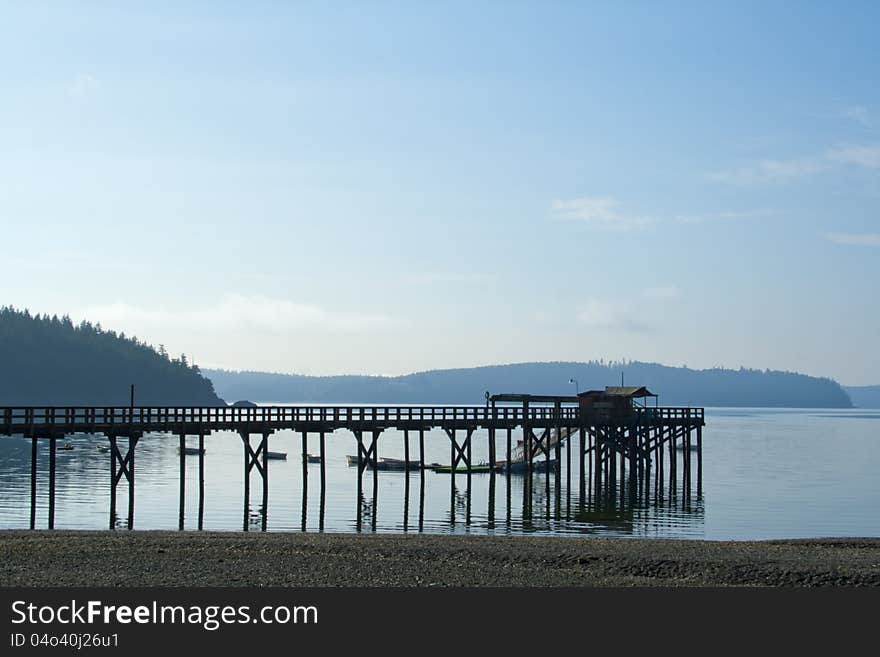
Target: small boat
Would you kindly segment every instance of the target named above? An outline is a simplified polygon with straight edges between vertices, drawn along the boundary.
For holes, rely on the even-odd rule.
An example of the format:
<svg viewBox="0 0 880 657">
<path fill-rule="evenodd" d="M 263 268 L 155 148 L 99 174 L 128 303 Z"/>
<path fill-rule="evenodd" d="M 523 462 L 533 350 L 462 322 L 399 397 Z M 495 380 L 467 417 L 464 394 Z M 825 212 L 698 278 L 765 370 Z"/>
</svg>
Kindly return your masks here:
<svg viewBox="0 0 880 657">
<path fill-rule="evenodd" d="M 376 465 L 376 471 L 407 471 L 406 460 L 386 457 L 381 457 Z M 351 467 L 356 467 L 358 464 L 358 456 L 346 455 L 347 464 Z M 411 460 L 409 463 L 409 470 L 420 470 L 421 466 L 420 462 Z M 372 468 L 372 460 L 366 460 L 365 467 Z M 427 465 L 425 469 L 430 469 Z"/>
<path fill-rule="evenodd" d="M 500 466 L 496 464 L 494 467 L 486 463 L 479 463 L 471 466 L 470 470 L 471 474 L 479 474 L 502 470 Z M 437 465 L 431 468 L 435 473 L 448 474 L 453 473 L 453 468 L 448 465 Z M 468 474 L 468 467 L 459 465 L 454 469 L 454 473 L 459 474 Z"/>
<path fill-rule="evenodd" d="M 267 451 L 266 456 L 267 459 L 280 460 L 287 460 L 287 453 L 283 452 L 277 452 Z"/>
<path fill-rule="evenodd" d="M 321 458 L 319 455 L 307 454 L 307 462 L 310 463 L 321 463 Z"/>
<path fill-rule="evenodd" d="M 70 443 L 65 443 L 57 447 L 58 450 L 63 451 L 69 451 L 74 450 L 74 445 Z"/>
<path fill-rule="evenodd" d="M 184 455 L 195 455 L 204 454 L 206 450 L 202 449 L 201 450 L 197 447 L 184 447 Z M 178 453 L 180 453 L 180 448 L 178 448 Z"/>
<path fill-rule="evenodd" d="M 511 461 L 509 465 L 505 462 L 500 462 L 500 468 L 504 471 L 511 473 L 524 473 L 528 471 L 528 461 Z M 535 459 L 532 464 L 532 471 L 538 473 L 545 472 L 547 467 L 547 462 L 543 459 Z M 558 462 L 554 459 L 549 462 L 550 470 L 554 472 L 558 469 Z"/>
<path fill-rule="evenodd" d="M 97 447 L 98 451 L 103 452 L 101 453 L 106 453 L 110 451 L 110 447 L 108 446 L 102 445 L 98 445 Z"/>
<path fill-rule="evenodd" d="M 377 470 L 382 470 L 407 471 L 407 464 L 406 460 L 393 458 L 382 457 L 377 464 Z M 417 470 L 421 469 L 421 465 L 419 461 L 414 461 L 410 460 L 408 467 L 411 470 Z"/>
</svg>

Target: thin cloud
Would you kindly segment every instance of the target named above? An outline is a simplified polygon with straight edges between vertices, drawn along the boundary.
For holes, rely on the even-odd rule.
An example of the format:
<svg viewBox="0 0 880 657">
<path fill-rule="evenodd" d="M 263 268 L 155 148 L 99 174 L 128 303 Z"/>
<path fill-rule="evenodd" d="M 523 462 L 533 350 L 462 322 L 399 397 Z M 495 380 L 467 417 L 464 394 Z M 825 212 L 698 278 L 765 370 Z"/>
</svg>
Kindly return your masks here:
<svg viewBox="0 0 880 657">
<path fill-rule="evenodd" d="M 880 144 L 872 143 L 836 147 L 814 157 L 784 160 L 763 160 L 752 165 L 733 170 L 716 172 L 707 174 L 706 178 L 715 182 L 732 185 L 745 186 L 792 182 L 801 179 L 845 165 L 849 165 L 872 169 L 880 169 Z"/>
<path fill-rule="evenodd" d="M 598 298 L 590 298 L 576 308 L 574 320 L 581 327 L 597 330 L 627 332 L 644 332 L 658 330 L 644 320 L 645 315 L 649 316 L 660 307 L 678 303 L 683 295 L 682 291 L 677 285 L 667 284 L 646 288 L 632 297 L 635 301 L 624 299 L 609 300 Z"/>
<path fill-rule="evenodd" d="M 88 74 L 81 73 L 77 75 L 66 84 L 66 90 L 68 95 L 75 100 L 82 100 L 92 95 L 100 86 L 99 81 L 94 77 Z"/>
<path fill-rule="evenodd" d="M 414 285 L 455 284 L 466 284 L 483 283 L 493 280 L 497 277 L 492 274 L 479 273 L 451 272 L 435 272 L 431 273 L 412 274 L 404 278 L 405 282 Z"/>
<path fill-rule="evenodd" d="M 656 221 L 654 218 L 635 216 L 619 211 L 620 202 L 610 197 L 580 197 L 568 200 L 552 200 L 550 211 L 555 219 L 579 221 L 595 227 L 612 230 L 630 230 L 643 228 Z"/>
<path fill-rule="evenodd" d="M 659 286 L 648 288 L 643 292 L 643 296 L 649 301 L 666 302 L 677 300 L 682 297 L 682 292 L 680 288 L 674 285 L 662 285 L 664 286 Z"/>
<path fill-rule="evenodd" d="M 868 145 L 860 145 L 837 148 L 830 151 L 827 155 L 829 159 L 839 163 L 860 166 L 866 168 L 875 169 L 880 168 L 880 144 L 872 144 Z"/>
<path fill-rule="evenodd" d="M 695 215 L 680 215 L 673 217 L 674 221 L 681 223 L 693 224 L 714 221 L 727 221 L 744 220 L 767 217 L 779 214 L 779 211 L 771 209 L 754 209 L 756 210 L 720 212 Z"/>
<path fill-rule="evenodd" d="M 864 233 L 860 234 L 852 233 L 827 233 L 823 235 L 825 239 L 837 244 L 859 246 L 880 247 L 880 233 Z"/>
<path fill-rule="evenodd" d="M 840 112 L 841 117 L 857 123 L 866 128 L 872 128 L 877 124 L 869 109 L 861 105 L 852 106 L 843 108 Z"/>
<path fill-rule="evenodd" d="M 599 299 L 589 299 L 576 310 L 575 320 L 579 325 L 592 329 L 637 332 L 647 331 L 649 327 L 636 316 L 631 306 L 625 303 L 617 303 Z"/>
<path fill-rule="evenodd" d="M 693 224 L 715 221 L 731 221 L 765 217 L 778 214 L 777 210 L 763 208 L 741 211 L 714 212 L 692 215 L 671 215 L 667 216 L 657 215 L 649 217 L 636 217 L 622 212 L 618 209 L 621 203 L 612 197 L 580 197 L 569 200 L 554 200 L 551 205 L 551 210 L 555 218 L 563 220 L 580 221 L 599 228 L 611 230 L 632 230 L 645 228 L 653 224 L 672 222 Z"/>
<path fill-rule="evenodd" d="M 343 333 L 371 332 L 397 328 L 400 324 L 399 320 L 385 315 L 348 313 L 331 310 L 318 306 L 259 296 L 230 295 L 211 305 L 199 306 L 178 310 L 163 308 L 150 308 L 118 302 L 84 308 L 79 315 L 94 322 L 100 322 L 108 328 L 136 333 L 178 326 L 194 327 L 210 332 L 223 332 L 241 330 L 269 332 L 313 331 L 327 331 Z"/>
<path fill-rule="evenodd" d="M 778 160 L 763 160 L 752 165 L 734 170 L 714 172 L 707 175 L 708 179 L 719 183 L 743 186 L 767 184 L 778 184 L 796 180 L 813 175 L 826 169 L 827 165 L 819 159 L 813 158 L 799 158 L 801 159 Z"/>
</svg>

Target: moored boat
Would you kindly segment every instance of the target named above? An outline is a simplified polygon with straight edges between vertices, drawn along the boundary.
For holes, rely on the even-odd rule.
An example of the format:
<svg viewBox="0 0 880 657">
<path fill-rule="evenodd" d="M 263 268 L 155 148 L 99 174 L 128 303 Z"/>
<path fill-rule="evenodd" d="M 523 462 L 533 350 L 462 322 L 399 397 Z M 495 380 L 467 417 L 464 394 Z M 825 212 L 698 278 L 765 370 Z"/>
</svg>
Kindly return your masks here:
<svg viewBox="0 0 880 657">
<path fill-rule="evenodd" d="M 377 464 L 377 469 L 382 470 L 396 470 L 405 471 L 407 468 L 407 463 L 405 460 L 401 459 L 382 457 Z M 408 466 L 410 470 L 419 470 L 421 466 L 420 462 L 410 460 Z"/>
<path fill-rule="evenodd" d="M 380 471 L 404 471 L 407 469 L 406 460 L 387 457 L 381 457 L 376 465 L 376 469 Z M 358 466 L 358 457 L 354 455 L 346 455 L 347 464 L 351 467 Z M 421 469 L 421 465 L 419 461 L 410 460 L 409 465 L 409 470 L 417 470 Z M 373 467 L 372 461 L 367 460 L 365 466 L 369 468 Z M 437 464 L 433 464 L 429 468 L 426 464 L 425 468 L 429 469 Z"/>
<path fill-rule="evenodd" d="M 496 464 L 494 467 L 487 463 L 480 463 L 478 464 L 473 464 L 470 469 L 470 474 L 479 474 L 502 470 L 500 466 Z M 453 468 L 449 465 L 435 465 L 431 468 L 435 473 L 448 474 L 453 473 Z M 467 474 L 468 470 L 467 466 L 459 465 L 454 469 L 454 473 L 458 474 L 460 473 Z"/>
<path fill-rule="evenodd" d="M 511 461 L 509 465 L 505 462 L 499 462 L 500 470 L 512 473 L 524 473 L 528 471 L 528 461 Z M 532 464 L 532 471 L 538 473 L 545 472 L 547 467 L 547 462 L 543 459 L 535 459 Z M 558 469 L 558 462 L 554 459 L 549 462 L 550 470 L 554 472 Z"/>
</svg>

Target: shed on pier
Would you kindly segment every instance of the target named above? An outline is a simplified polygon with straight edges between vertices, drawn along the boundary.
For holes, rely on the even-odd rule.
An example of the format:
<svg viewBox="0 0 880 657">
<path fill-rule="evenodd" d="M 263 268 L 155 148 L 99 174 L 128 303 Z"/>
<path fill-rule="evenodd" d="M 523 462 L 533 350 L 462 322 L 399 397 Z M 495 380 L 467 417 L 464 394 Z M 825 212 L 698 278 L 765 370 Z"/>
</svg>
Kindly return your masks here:
<svg viewBox="0 0 880 657">
<path fill-rule="evenodd" d="M 598 411 L 625 411 L 630 410 L 637 406 L 644 406 L 644 402 L 640 403 L 635 400 L 651 397 L 657 398 L 657 394 L 651 393 L 645 386 L 608 386 L 603 390 L 589 390 L 577 395 L 581 410 Z"/>
</svg>

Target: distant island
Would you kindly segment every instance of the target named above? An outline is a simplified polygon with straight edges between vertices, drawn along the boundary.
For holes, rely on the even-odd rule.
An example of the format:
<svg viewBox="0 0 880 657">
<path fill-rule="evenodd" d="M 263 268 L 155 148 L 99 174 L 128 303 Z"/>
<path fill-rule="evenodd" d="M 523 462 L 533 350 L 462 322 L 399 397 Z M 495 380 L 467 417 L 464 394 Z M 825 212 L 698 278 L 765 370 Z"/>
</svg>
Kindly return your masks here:
<svg viewBox="0 0 880 657">
<path fill-rule="evenodd" d="M 21 311 L 5 306 L 0 311 L 0 405 L 129 405 L 130 385 L 135 383 L 136 405 L 225 405 L 224 401 L 215 392 L 211 381 L 204 377 L 197 366 L 189 364 L 185 356 L 170 358 L 161 345 L 156 349 L 134 338 L 85 322 L 76 325 L 67 317 L 31 315 L 27 310 Z"/>
<path fill-rule="evenodd" d="M 482 404 L 485 392 L 496 393 L 507 392 L 570 395 L 575 393 L 575 386 L 568 381 L 575 379 L 581 391 L 619 384 L 622 371 L 627 384 L 644 385 L 660 395 L 660 405 L 834 408 L 851 408 L 852 403 L 846 391 L 834 380 L 781 371 L 718 368 L 698 370 L 643 362 L 616 362 L 592 361 L 527 363 L 429 371 L 394 377 L 366 376 L 311 376 L 247 371 L 205 370 L 220 395 L 228 399 L 251 399 L 265 402 L 376 403 L 415 403 Z"/>
<path fill-rule="evenodd" d="M 4 306 L 0 310 L 0 405 L 128 405 L 130 384 L 136 384 L 136 405 L 225 405 L 224 399 L 269 402 L 460 404 L 482 404 L 486 391 L 565 395 L 575 394 L 574 379 L 580 391 L 619 384 L 622 372 L 627 384 L 644 385 L 660 395 L 659 404 L 675 405 L 830 408 L 880 408 L 880 385 L 844 388 L 832 379 L 782 371 L 716 368 L 699 370 L 642 362 L 539 362 L 428 371 L 393 377 L 357 375 L 313 376 L 247 371 L 201 370 L 183 356 L 172 358 L 161 344 L 156 348 L 136 339 L 85 321 L 75 325 L 70 318 L 35 314 Z"/>
<path fill-rule="evenodd" d="M 880 385 L 873 385 L 871 386 L 849 386 L 845 387 L 846 392 L 848 393 L 854 406 L 860 408 L 880 408 Z"/>
</svg>

